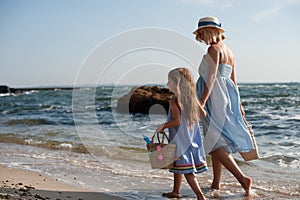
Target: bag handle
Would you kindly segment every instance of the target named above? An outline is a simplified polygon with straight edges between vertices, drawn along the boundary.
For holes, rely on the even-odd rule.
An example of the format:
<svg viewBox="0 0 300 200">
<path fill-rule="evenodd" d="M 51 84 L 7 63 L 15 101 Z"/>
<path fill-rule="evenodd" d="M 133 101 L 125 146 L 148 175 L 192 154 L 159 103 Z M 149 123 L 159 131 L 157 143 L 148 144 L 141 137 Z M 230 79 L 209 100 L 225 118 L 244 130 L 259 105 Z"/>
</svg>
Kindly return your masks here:
<svg viewBox="0 0 300 200">
<path fill-rule="evenodd" d="M 250 126 L 249 125 L 244 115 L 242 115 L 242 118 L 248 129 L 249 129 Z"/>
<path fill-rule="evenodd" d="M 160 132 L 155 132 L 151 139 L 151 143 L 154 143 L 154 138 L 156 134 L 158 142 L 160 144 L 164 143 L 164 138 L 166 137 L 168 142 L 169 142 L 169 138 L 168 137 L 164 131 Z M 159 135 L 162 134 L 162 141 L 161 143 L 160 139 Z"/>
<path fill-rule="evenodd" d="M 250 134 L 254 135 L 254 133 L 251 127 L 248 123 L 244 115 L 242 117 L 244 122 L 246 125 L 248 129 Z"/>
</svg>

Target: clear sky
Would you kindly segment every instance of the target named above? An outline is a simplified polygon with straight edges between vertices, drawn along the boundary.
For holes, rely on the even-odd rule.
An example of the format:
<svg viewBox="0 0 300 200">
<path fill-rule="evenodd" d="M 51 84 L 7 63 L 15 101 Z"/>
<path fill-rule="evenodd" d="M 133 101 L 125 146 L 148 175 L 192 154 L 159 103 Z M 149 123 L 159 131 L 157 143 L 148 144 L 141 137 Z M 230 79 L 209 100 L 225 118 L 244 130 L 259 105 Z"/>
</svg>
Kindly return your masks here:
<svg viewBox="0 0 300 200">
<path fill-rule="evenodd" d="M 235 52 L 238 82 L 279 82 L 300 81 L 300 68 L 298 59 L 300 54 L 300 22 L 300 0 L 253 0 L 249 1 L 223 0 L 105 0 L 0 0 L 0 84 L 5 84 L 12 87 L 31 86 L 64 85 L 72 85 L 80 72 L 80 68 L 94 49 L 107 40 L 128 31 L 145 27 L 156 27 L 175 31 L 192 40 L 195 38 L 192 33 L 197 26 L 198 19 L 204 16 L 211 15 L 218 17 L 226 31 L 226 44 Z M 96 84 L 87 74 L 80 79 L 80 84 Z M 155 70 L 147 71 L 147 63 L 142 67 L 146 72 L 145 77 L 155 76 Z M 105 64 L 98 63 L 98 74 L 105 68 Z M 136 58 L 131 54 L 127 59 L 121 61 L 128 63 Z M 199 64 L 203 53 L 199 51 Z M 115 67 L 111 73 L 116 73 L 119 69 Z M 114 79 L 102 82 L 112 83 Z M 161 82 L 166 81 L 162 77 Z M 114 48 L 119 48 L 116 44 Z M 122 41 L 119 46 L 122 47 Z M 161 62 L 165 64 L 169 62 Z"/>
</svg>

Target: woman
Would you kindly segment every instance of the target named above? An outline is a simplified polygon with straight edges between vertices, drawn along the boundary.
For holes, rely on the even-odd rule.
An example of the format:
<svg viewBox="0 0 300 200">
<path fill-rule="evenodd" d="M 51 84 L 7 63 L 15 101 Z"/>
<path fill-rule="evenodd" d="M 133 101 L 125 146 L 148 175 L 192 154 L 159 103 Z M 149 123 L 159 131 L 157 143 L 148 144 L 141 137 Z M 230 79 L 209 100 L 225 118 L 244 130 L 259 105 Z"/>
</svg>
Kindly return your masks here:
<svg viewBox="0 0 300 200">
<path fill-rule="evenodd" d="M 214 178 L 211 188 L 219 190 L 221 186 L 220 182 L 222 170 L 222 166 L 226 167 L 238 180 L 246 192 L 247 197 L 251 192 L 252 179 L 244 175 L 236 163 L 231 154 L 238 151 L 245 152 L 252 150 L 254 148 L 252 142 L 249 132 L 242 118 L 244 112 L 240 102 L 239 94 L 235 76 L 234 56 L 232 52 L 222 41 L 226 38 L 223 34 L 224 30 L 216 17 L 204 17 L 199 20 L 198 29 L 194 32 L 197 41 L 203 42 L 209 46 L 207 54 L 203 58 L 198 70 L 200 75 L 197 84 L 197 93 L 200 103 L 205 109 L 207 113 L 206 117 L 202 120 L 204 133 L 204 151 L 212 156 L 212 161 Z"/>
</svg>

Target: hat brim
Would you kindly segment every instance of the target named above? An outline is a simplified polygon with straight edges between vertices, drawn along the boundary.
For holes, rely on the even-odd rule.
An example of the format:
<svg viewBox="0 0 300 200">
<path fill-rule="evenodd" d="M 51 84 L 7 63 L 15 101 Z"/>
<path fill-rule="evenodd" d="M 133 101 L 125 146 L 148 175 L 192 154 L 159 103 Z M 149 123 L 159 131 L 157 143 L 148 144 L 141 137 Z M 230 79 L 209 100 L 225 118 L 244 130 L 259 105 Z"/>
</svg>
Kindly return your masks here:
<svg viewBox="0 0 300 200">
<path fill-rule="evenodd" d="M 205 25 L 207 26 L 203 26 L 194 31 L 193 34 L 197 34 L 197 32 L 201 29 L 209 27 L 215 28 L 221 30 L 223 34 L 225 31 L 225 30 L 219 27 L 211 25 Z"/>
</svg>

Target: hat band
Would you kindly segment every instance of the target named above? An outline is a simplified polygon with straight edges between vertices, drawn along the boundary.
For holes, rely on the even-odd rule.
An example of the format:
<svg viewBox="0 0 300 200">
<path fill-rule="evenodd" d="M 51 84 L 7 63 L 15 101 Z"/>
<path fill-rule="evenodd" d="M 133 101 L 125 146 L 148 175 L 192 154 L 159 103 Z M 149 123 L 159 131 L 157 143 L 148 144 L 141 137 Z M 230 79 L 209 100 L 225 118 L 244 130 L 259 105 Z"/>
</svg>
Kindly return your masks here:
<svg viewBox="0 0 300 200">
<path fill-rule="evenodd" d="M 198 28 L 201 28 L 201 26 L 213 25 L 214 26 L 221 27 L 221 22 L 220 24 L 214 23 L 216 22 L 212 22 L 202 21 L 204 22 L 199 22 L 198 24 Z"/>
</svg>

